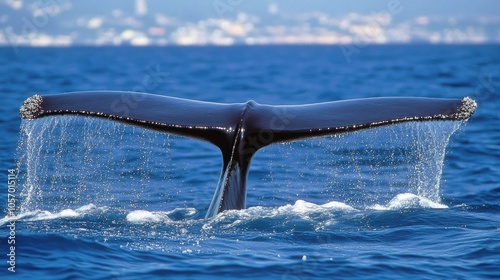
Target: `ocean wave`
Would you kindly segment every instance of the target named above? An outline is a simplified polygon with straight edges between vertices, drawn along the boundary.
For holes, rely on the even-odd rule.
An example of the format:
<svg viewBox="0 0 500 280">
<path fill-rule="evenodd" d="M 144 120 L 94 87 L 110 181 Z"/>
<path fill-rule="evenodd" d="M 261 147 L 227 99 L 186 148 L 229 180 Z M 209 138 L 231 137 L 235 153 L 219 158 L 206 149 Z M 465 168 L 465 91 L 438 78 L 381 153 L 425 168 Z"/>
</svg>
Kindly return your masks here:
<svg viewBox="0 0 500 280">
<path fill-rule="evenodd" d="M 395 197 L 388 203 L 385 205 L 376 204 L 373 206 L 369 207 L 369 209 L 378 210 L 392 210 L 411 209 L 426 208 L 441 209 L 449 207 L 438 202 L 435 202 L 427 198 L 410 193 L 402 193 L 404 194 L 399 194 Z"/>
<path fill-rule="evenodd" d="M 191 217 L 195 215 L 197 211 L 193 208 L 177 208 L 171 211 L 155 211 L 139 210 L 135 210 L 127 214 L 126 218 L 127 222 L 140 224 L 147 223 L 157 223 L 161 222 L 166 223 L 171 223 L 183 218 L 187 218 Z"/>
<path fill-rule="evenodd" d="M 12 221 L 29 221 L 50 220 L 57 219 L 74 218 L 81 217 L 85 215 L 91 214 L 98 211 L 106 211 L 109 207 L 98 207 L 93 204 L 88 204 L 81 207 L 74 209 L 64 209 L 60 211 L 56 212 L 52 212 L 47 210 L 39 210 L 26 211 L 14 216 L 8 215 L 1 219 L 0 220 L 0 225 L 3 225 Z"/>
<path fill-rule="evenodd" d="M 203 225 L 203 230 L 212 230 L 215 228 L 233 228 L 237 227 L 246 228 L 260 227 L 264 228 L 266 227 L 261 225 L 268 225 L 273 224 L 282 225 L 284 229 L 292 227 L 312 226 L 316 232 L 337 224 L 339 220 L 352 219 L 357 219 L 356 214 L 366 214 L 372 211 L 388 211 L 414 209 L 438 209 L 449 208 L 446 205 L 436 202 L 424 197 L 409 193 L 403 193 L 397 195 L 387 203 L 383 205 L 377 204 L 363 208 L 356 208 L 342 202 L 334 201 L 323 204 L 317 204 L 298 199 L 294 204 L 289 204 L 277 207 L 267 207 L 257 206 L 242 210 L 232 210 L 223 212 L 211 219 Z"/>
<path fill-rule="evenodd" d="M 388 211 L 410 209 L 439 209 L 448 208 L 448 206 L 421 196 L 409 193 L 403 193 L 397 195 L 386 204 L 376 204 L 363 209 L 354 207 L 343 202 L 333 201 L 322 204 L 317 204 L 299 199 L 292 204 L 275 207 L 256 206 L 241 210 L 230 210 L 222 212 L 215 217 L 207 220 L 199 219 L 204 222 L 203 228 L 208 229 L 219 224 L 225 227 L 232 227 L 258 220 L 268 220 L 281 221 L 298 220 L 315 222 L 330 225 L 335 223 L 335 218 L 341 215 L 366 211 Z M 85 216 L 95 216 L 110 212 L 116 213 L 106 206 L 99 207 L 93 204 L 88 204 L 75 209 L 68 208 L 59 211 L 37 210 L 24 212 L 14 216 L 6 216 L 0 220 L 0 225 L 6 224 L 13 220 L 20 221 L 33 221 L 81 218 Z M 168 211 L 153 211 L 142 209 L 127 211 L 118 211 L 124 214 L 119 216 L 124 218 L 124 222 L 135 224 L 160 223 L 164 224 L 181 223 L 185 221 L 193 221 L 198 211 L 194 208 L 176 208 Z"/>
</svg>

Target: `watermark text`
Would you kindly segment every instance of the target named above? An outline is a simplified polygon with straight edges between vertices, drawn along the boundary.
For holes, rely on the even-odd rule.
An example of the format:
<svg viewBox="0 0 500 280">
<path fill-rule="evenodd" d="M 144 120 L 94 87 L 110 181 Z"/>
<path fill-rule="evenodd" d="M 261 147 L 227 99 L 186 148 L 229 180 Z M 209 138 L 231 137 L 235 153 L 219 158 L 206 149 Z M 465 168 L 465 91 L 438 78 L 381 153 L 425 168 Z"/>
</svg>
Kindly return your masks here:
<svg viewBox="0 0 500 280">
<path fill-rule="evenodd" d="M 8 169 L 7 194 L 7 217 L 14 218 L 17 214 L 16 212 L 17 206 L 17 187 L 18 169 Z M 7 226 L 9 230 L 9 235 L 7 241 L 9 246 L 7 256 L 7 262 L 9 265 L 8 270 L 11 272 L 15 272 L 16 264 L 16 222 L 13 218 Z"/>
</svg>

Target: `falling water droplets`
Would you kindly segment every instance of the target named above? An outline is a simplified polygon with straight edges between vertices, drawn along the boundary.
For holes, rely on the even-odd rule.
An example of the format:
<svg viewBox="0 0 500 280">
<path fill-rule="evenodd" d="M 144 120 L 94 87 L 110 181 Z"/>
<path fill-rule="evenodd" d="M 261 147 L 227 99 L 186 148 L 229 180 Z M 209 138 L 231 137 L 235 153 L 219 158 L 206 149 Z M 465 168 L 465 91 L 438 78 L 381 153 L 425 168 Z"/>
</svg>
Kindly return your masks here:
<svg viewBox="0 0 500 280">
<path fill-rule="evenodd" d="M 279 182 L 272 186 L 273 182 L 269 179 L 259 181 L 262 185 L 252 186 L 256 189 L 268 188 L 270 197 L 279 188 L 282 198 L 280 203 L 292 203 L 298 199 L 302 199 L 320 204 L 330 201 L 341 201 L 353 206 L 363 208 L 378 204 L 384 205 L 400 194 L 411 193 L 437 203 L 440 203 L 440 183 L 446 147 L 450 137 L 460 126 L 463 122 L 453 121 L 435 121 L 431 122 L 410 122 L 318 138 L 299 141 L 266 148 L 260 154 L 272 153 L 275 158 L 286 157 L 285 161 L 269 162 L 267 177 L 272 176 Z M 249 204 L 266 205 L 267 202 L 249 201 Z M 259 160 L 259 153 L 254 160 Z M 266 188 L 262 182 L 267 182 Z"/>
<path fill-rule="evenodd" d="M 117 198 L 127 196 L 136 203 L 142 203 L 141 198 L 151 181 L 152 159 L 155 153 L 167 154 L 166 136 L 155 132 L 114 122 L 106 121 L 94 118 L 71 116 L 60 116 L 24 121 L 21 126 L 21 139 L 19 143 L 19 166 L 23 173 L 23 182 L 21 211 L 48 208 L 56 208 L 93 203 L 99 205 L 119 202 Z M 164 167 L 161 163 L 157 163 L 156 169 Z M 126 177 L 127 180 L 116 180 L 120 177 Z"/>
<path fill-rule="evenodd" d="M 74 209 L 90 204 L 135 210 L 164 210 L 191 207 L 196 207 L 202 217 L 209 204 L 220 173 L 220 153 L 211 145 L 197 146 L 198 141 L 178 137 L 119 123 L 95 118 L 75 116 L 58 116 L 23 121 L 18 149 L 22 188 L 21 211 Z M 461 122 L 439 121 L 435 122 L 413 122 L 294 142 L 262 149 L 254 158 L 250 173 L 248 205 L 279 206 L 301 200 L 321 204 L 331 201 L 339 201 L 355 207 L 369 207 L 375 205 L 386 205 L 399 194 L 410 193 L 437 203 L 441 200 L 439 190 L 445 150 L 450 136 L 460 126 Z M 258 161 L 261 154 L 270 165 Z"/>
</svg>

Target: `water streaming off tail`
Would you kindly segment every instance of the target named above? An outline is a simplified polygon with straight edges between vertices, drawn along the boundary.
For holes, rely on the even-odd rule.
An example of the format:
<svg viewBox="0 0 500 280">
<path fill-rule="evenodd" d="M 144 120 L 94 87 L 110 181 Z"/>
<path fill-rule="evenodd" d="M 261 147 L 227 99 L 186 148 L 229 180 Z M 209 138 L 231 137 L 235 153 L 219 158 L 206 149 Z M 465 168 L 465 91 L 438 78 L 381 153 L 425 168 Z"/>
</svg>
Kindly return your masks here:
<svg viewBox="0 0 500 280">
<path fill-rule="evenodd" d="M 205 143 L 124 124 L 95 118 L 72 116 L 57 116 L 22 122 L 19 146 L 19 164 L 23 186 L 21 195 L 22 199 L 21 212 L 39 209 L 52 211 L 69 208 L 74 209 L 84 205 L 91 204 L 129 209 L 168 210 L 177 207 L 208 207 L 212 192 L 217 181 L 221 163 L 219 151 Z M 197 170 L 197 176 L 192 176 L 192 170 Z"/>
<path fill-rule="evenodd" d="M 281 205 L 301 199 L 319 204 L 331 201 L 340 201 L 356 207 L 372 207 L 378 204 L 386 205 L 401 194 L 411 193 L 434 202 L 440 202 L 440 183 L 446 148 L 450 137 L 462 123 L 448 120 L 437 122 L 411 122 L 331 136 L 305 140 L 267 147 L 255 156 L 250 172 L 250 185 L 248 205 Z M 274 197 L 271 201 L 263 201 L 265 197 Z M 251 195 L 259 192 L 259 196 Z"/>
<path fill-rule="evenodd" d="M 168 211 L 178 208 L 196 208 L 198 217 L 203 217 L 209 205 L 220 174 L 221 160 L 220 152 L 209 144 L 195 140 L 174 136 L 120 123 L 95 118 L 72 116 L 57 116 L 22 122 L 19 146 L 19 165 L 23 185 L 21 211 L 74 209 L 91 204 L 130 210 Z M 450 136 L 460 126 L 460 122 L 441 121 L 437 122 L 417 122 L 400 124 L 333 136 L 305 140 L 267 147 L 257 153 L 252 162 L 249 177 L 247 206 L 280 206 L 300 200 L 321 204 L 332 201 L 339 201 L 355 207 L 371 207 L 378 204 L 385 205 L 400 194 L 410 193 L 439 203 L 439 188 L 445 150 Z"/>
</svg>

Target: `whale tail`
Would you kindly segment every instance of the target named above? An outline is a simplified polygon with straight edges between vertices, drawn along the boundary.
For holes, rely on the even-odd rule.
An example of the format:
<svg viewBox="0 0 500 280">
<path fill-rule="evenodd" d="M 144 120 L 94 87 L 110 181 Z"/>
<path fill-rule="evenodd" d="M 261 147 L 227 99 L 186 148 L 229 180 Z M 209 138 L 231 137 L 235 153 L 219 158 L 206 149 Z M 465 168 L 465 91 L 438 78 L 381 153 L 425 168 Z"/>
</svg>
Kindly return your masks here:
<svg viewBox="0 0 500 280">
<path fill-rule="evenodd" d="M 164 132 L 187 136 L 210 142 L 221 149 L 223 160 L 223 170 L 206 216 L 211 217 L 224 210 L 245 208 L 246 192 L 246 178 L 252 157 L 261 148 L 274 143 L 291 141 L 299 139 L 347 132 L 410 121 L 467 120 L 474 112 L 477 104 L 467 96 L 463 100 L 447 99 L 397 97 L 359 99 L 302 105 L 276 106 L 259 104 L 253 101 L 231 104 L 204 102 L 143 93 L 129 92 L 103 91 L 105 92 L 79 92 L 45 96 L 35 95 L 27 99 L 20 108 L 20 114 L 23 119 L 34 119 L 54 115 L 72 114 L 97 117 L 123 122 Z"/>
</svg>

